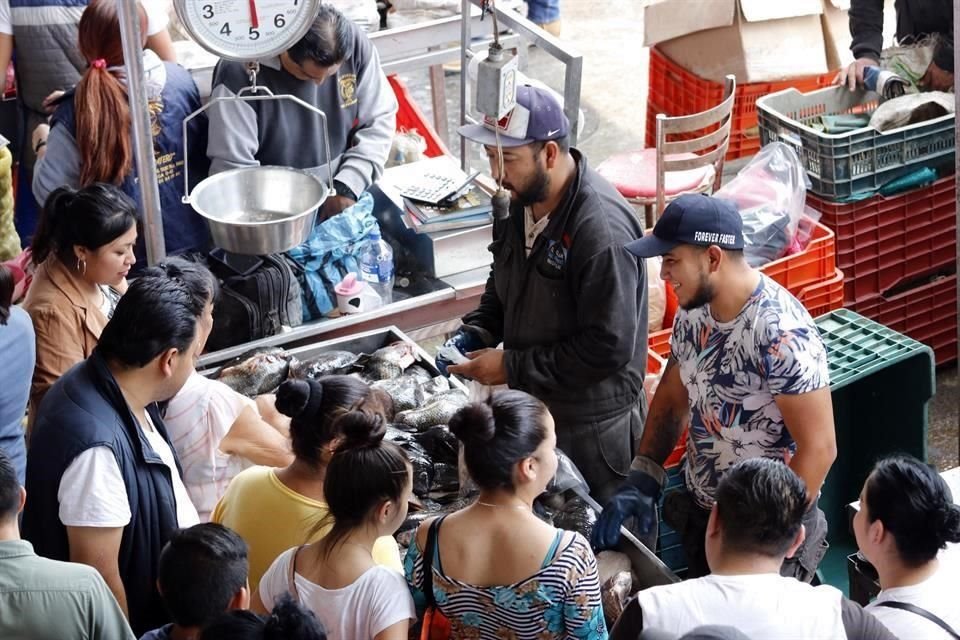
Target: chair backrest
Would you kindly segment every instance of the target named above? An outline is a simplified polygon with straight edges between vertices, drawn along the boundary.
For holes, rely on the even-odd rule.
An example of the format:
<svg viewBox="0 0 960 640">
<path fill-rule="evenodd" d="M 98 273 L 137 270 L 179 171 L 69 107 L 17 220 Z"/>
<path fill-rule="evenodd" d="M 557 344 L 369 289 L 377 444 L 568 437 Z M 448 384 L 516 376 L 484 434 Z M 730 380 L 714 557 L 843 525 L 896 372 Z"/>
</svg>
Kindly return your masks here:
<svg viewBox="0 0 960 640">
<path fill-rule="evenodd" d="M 736 81 L 734 75 L 726 75 L 723 100 L 716 106 L 702 112 L 683 116 L 667 116 L 659 113 L 656 118 L 656 139 L 657 169 L 655 218 L 661 214 L 665 206 L 665 173 L 694 169 L 710 165 L 714 167 L 714 179 L 711 191 L 719 189 L 722 177 L 723 165 L 729 142 L 732 114 L 735 98 Z M 677 140 L 679 134 L 691 134 L 715 128 L 715 130 L 697 137 Z M 692 154 L 697 157 L 676 158 L 680 154 Z"/>
</svg>

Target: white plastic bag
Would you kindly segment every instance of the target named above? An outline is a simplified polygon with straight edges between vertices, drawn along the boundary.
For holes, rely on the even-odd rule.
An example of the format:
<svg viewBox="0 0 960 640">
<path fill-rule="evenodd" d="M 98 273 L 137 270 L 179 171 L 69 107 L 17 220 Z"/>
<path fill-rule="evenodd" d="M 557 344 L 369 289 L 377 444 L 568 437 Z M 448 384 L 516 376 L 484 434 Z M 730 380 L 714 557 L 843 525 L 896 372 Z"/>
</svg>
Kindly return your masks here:
<svg viewBox="0 0 960 640">
<path fill-rule="evenodd" d="M 809 178 L 796 152 L 787 143 L 773 142 L 763 147 L 757 155 L 739 172 L 737 176 L 715 193 L 715 197 L 734 201 L 743 219 L 744 235 L 744 253 L 751 266 L 759 267 L 784 255 L 794 241 L 799 223 L 804 214 L 806 190 L 809 186 Z"/>
</svg>

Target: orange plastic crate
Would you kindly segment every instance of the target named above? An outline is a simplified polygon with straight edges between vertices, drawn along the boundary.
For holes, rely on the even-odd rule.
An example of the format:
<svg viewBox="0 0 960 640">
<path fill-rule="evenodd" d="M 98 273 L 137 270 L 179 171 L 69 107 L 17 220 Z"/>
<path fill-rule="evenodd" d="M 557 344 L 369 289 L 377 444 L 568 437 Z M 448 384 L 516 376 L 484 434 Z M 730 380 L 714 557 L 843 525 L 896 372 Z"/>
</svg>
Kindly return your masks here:
<svg viewBox="0 0 960 640">
<path fill-rule="evenodd" d="M 398 101 L 398 110 L 396 116 L 396 131 L 417 131 L 426 141 L 427 148 L 424 154 L 428 157 L 435 157 L 450 154 L 444 142 L 429 121 L 426 116 L 413 99 L 404 83 L 395 75 L 389 75 L 388 80 Z"/>
<path fill-rule="evenodd" d="M 669 116 L 689 115 L 714 107 L 722 101 L 724 85 L 698 77 L 671 60 L 655 47 L 650 48 L 646 141 L 646 147 L 655 147 L 655 114 L 663 113 Z M 731 125 L 731 138 L 726 158 L 730 160 L 753 155 L 761 147 L 756 104 L 757 99 L 771 93 L 793 87 L 805 92 L 831 85 L 835 73 L 821 75 L 776 82 L 750 83 L 737 85 Z"/>
<path fill-rule="evenodd" d="M 837 268 L 832 278 L 810 285 L 800 290 L 796 296 L 813 318 L 843 307 L 844 283 L 844 273 Z"/>
<path fill-rule="evenodd" d="M 836 237 L 831 229 L 818 223 L 813 223 L 813 230 L 806 248 L 801 252 L 775 260 L 759 268 L 764 273 L 796 296 L 805 287 L 832 278 L 836 267 Z"/>
</svg>

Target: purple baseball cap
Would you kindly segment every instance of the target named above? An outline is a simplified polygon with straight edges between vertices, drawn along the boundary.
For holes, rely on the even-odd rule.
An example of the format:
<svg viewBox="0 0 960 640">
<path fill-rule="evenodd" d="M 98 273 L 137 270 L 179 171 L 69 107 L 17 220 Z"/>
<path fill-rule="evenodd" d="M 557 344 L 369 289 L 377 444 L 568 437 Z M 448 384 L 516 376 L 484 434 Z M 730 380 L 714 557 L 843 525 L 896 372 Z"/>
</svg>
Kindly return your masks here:
<svg viewBox="0 0 960 640">
<path fill-rule="evenodd" d="M 516 90 L 516 106 L 505 116 L 498 121 L 490 117 L 485 117 L 482 124 L 464 125 L 458 129 L 458 133 L 465 138 L 484 145 L 494 146 L 498 143 L 495 131 L 499 130 L 499 139 L 502 147 L 516 147 L 526 145 L 536 141 L 546 141 L 559 139 L 569 134 L 569 122 L 559 103 L 549 90 L 522 84 Z"/>
</svg>

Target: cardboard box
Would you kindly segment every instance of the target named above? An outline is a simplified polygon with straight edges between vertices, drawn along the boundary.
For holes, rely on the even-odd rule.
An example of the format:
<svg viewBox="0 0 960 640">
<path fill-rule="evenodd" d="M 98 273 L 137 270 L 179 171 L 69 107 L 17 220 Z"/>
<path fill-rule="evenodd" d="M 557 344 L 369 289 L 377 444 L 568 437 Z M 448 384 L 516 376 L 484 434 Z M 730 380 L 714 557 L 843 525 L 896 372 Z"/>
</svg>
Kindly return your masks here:
<svg viewBox="0 0 960 640">
<path fill-rule="evenodd" d="M 822 74 L 828 71 L 824 33 L 821 21 L 824 0 L 791 0 L 787 1 L 755 0 L 649 0 L 644 9 L 644 45 L 649 46 L 656 44 L 671 59 L 700 77 L 721 83 L 726 74 L 733 73 L 739 83 L 775 81 L 796 77 Z"/>
</svg>

